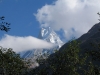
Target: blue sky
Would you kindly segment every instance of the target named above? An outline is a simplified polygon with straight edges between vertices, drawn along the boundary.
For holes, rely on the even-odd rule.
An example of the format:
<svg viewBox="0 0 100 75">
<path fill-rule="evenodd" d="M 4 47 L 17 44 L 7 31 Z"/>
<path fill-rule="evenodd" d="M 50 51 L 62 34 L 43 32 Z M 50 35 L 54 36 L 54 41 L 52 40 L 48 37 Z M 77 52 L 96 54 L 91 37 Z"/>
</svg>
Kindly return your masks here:
<svg viewBox="0 0 100 75">
<path fill-rule="evenodd" d="M 55 0 L 41 0 L 43 1 L 37 0 L 2 0 L 2 2 L 0 4 L 0 16 L 5 16 L 5 21 L 9 22 L 10 24 L 11 22 L 11 29 L 7 34 L 11 35 L 22 36 L 27 36 L 31 35 L 37 37 L 40 29 L 39 24 L 39 23 L 36 19 L 36 18 L 33 14 L 33 13 L 37 13 L 37 9 L 41 8 L 41 7 L 46 4 L 50 4 Z M 6 32 L 1 32 L 0 35 L 0 37 L 4 35 L 5 33 Z"/>
<path fill-rule="evenodd" d="M 100 0 L 0 0 L 0 16 L 5 16 L 5 21 L 11 23 L 11 29 L 8 33 L 4 32 L 0 32 L 0 46 L 2 46 L 6 48 L 12 48 L 16 51 L 22 51 L 37 48 L 49 48 L 53 46 L 52 44 L 45 41 L 41 40 L 37 38 L 38 35 L 41 27 L 49 27 L 49 26 L 55 31 L 56 31 L 63 41 L 65 42 L 72 39 L 73 37 L 78 38 L 83 34 L 87 32 L 93 25 L 99 22 L 98 20 L 99 16 L 98 17 L 97 12 L 100 12 Z M 31 39 L 31 43 L 30 41 Z M 64 41 L 65 40 L 67 41 Z"/>
</svg>

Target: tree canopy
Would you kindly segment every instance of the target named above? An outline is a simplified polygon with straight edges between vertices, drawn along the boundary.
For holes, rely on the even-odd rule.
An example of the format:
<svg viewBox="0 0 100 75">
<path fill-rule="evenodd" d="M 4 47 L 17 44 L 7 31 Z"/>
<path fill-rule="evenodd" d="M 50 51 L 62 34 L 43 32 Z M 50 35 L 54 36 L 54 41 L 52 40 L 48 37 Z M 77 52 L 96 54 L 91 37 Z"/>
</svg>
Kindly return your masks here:
<svg viewBox="0 0 100 75">
<path fill-rule="evenodd" d="M 1 69 L 3 74 L 6 75 L 23 75 L 27 69 L 29 67 L 27 66 L 26 65 L 25 61 L 23 61 L 22 57 L 21 59 L 19 55 L 14 52 L 11 48 L 7 49 L 1 47 L 0 52 L 0 69 Z M 1 72 L 1 71 L 0 70 L 0 72 Z"/>
</svg>

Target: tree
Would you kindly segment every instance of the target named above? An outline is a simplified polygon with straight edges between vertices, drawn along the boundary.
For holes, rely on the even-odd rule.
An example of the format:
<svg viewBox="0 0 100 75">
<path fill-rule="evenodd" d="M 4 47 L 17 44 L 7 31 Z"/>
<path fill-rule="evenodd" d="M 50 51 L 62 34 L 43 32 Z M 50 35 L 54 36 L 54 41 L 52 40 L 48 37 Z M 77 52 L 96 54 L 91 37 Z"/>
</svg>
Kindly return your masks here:
<svg viewBox="0 0 100 75">
<path fill-rule="evenodd" d="M 52 62 L 50 62 L 50 66 L 52 70 L 53 72 L 54 70 L 53 75 L 62 75 L 60 74 L 65 75 L 74 75 L 72 74 L 76 75 L 79 75 L 78 71 L 79 69 L 77 68 L 81 67 L 81 63 L 82 65 L 85 60 L 81 61 L 83 60 L 79 58 L 79 51 L 80 53 L 79 49 L 80 51 L 79 44 L 80 43 L 78 43 L 74 40 L 70 42 L 69 45 L 65 50 L 61 51 L 60 50 L 57 54 L 56 52 L 55 56 L 52 58 L 48 60 Z"/>
<path fill-rule="evenodd" d="M 47 58 L 42 64 L 43 65 L 39 64 L 41 65 L 37 68 L 33 70 L 34 73 L 38 75 L 100 75 L 99 70 L 100 72 L 100 70 L 97 65 L 94 64 L 91 57 L 90 56 L 90 52 L 85 52 L 85 54 L 81 54 L 81 48 L 79 46 L 80 43 L 79 43 L 75 40 L 71 41 L 70 41 L 68 46 L 65 50 L 59 51 L 58 50 L 55 54 L 49 55 L 51 56 Z"/>
<path fill-rule="evenodd" d="M 7 49 L 5 49 L 1 47 L 0 52 L 0 68 L 2 71 L 3 75 L 25 75 L 26 71 L 27 73 L 28 65 L 27 67 L 25 60 L 24 62 L 22 58 L 20 58 L 20 56 L 13 51 L 12 50 L 11 48 Z"/>
<path fill-rule="evenodd" d="M 5 22 L 2 21 L 6 18 L 3 16 L 1 18 L 0 16 L 0 21 L 1 21 L 0 25 L 0 29 L 1 31 L 5 31 L 7 32 L 12 28 L 8 27 L 11 25 L 9 24 L 11 23 Z"/>
<path fill-rule="evenodd" d="M 40 63 L 40 67 L 35 69 L 34 68 L 34 73 L 35 71 L 37 75 L 42 75 L 40 74 L 47 75 L 74 75 L 72 74 L 76 75 L 80 75 L 78 73 L 78 69 L 80 66 L 80 65 L 84 63 L 85 59 L 84 57 L 84 60 L 82 60 L 79 58 L 79 54 L 78 54 L 80 49 L 79 48 L 78 44 L 80 44 L 75 41 L 72 42 L 70 42 L 69 46 L 64 50 L 63 51 L 59 51 L 55 52 L 55 54 L 50 55 L 50 57 L 41 64 L 43 64 L 42 67 Z"/>
</svg>

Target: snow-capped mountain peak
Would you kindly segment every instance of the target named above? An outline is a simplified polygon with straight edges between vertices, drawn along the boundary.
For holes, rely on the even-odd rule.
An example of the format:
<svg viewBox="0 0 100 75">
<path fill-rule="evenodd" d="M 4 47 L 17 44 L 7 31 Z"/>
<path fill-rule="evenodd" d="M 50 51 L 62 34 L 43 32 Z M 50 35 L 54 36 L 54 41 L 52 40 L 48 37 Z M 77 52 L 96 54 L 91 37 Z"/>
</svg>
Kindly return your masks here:
<svg viewBox="0 0 100 75">
<path fill-rule="evenodd" d="M 39 38 L 42 39 L 43 39 L 49 35 L 53 30 L 49 27 L 47 28 L 41 28 L 39 35 Z"/>
<path fill-rule="evenodd" d="M 56 44 L 60 47 L 59 48 L 61 47 L 63 43 L 60 39 L 58 35 L 55 33 L 51 27 L 47 27 L 49 28 L 41 28 L 39 35 L 39 38 L 47 41 L 48 42 L 55 44 Z"/>
<path fill-rule="evenodd" d="M 38 38 L 46 41 L 50 43 L 56 44 L 55 45 L 55 47 L 51 49 L 36 49 L 30 50 L 23 52 L 20 53 L 22 58 L 27 58 L 34 57 L 36 55 L 43 54 L 49 52 L 50 54 L 54 52 L 54 50 L 58 50 L 64 43 L 60 40 L 59 36 L 57 35 L 55 31 L 52 31 L 54 30 L 50 27 L 46 28 L 41 28 Z"/>
</svg>

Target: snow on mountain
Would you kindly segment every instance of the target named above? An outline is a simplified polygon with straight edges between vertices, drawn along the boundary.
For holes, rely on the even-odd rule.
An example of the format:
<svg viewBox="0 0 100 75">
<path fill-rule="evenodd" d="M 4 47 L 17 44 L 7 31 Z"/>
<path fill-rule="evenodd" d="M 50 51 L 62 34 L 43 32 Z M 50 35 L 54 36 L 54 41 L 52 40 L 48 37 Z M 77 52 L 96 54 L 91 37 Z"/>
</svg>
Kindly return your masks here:
<svg viewBox="0 0 100 75">
<path fill-rule="evenodd" d="M 49 28 L 41 28 L 38 38 L 46 41 L 52 43 L 56 45 L 54 48 L 50 49 L 35 49 L 22 52 L 20 52 L 21 57 L 23 58 L 27 58 L 34 57 L 36 55 L 47 53 L 51 53 L 50 54 L 54 52 L 54 50 L 58 50 L 64 43 L 61 41 L 59 37 L 56 33 L 56 32 L 53 31 L 51 27 L 47 27 Z"/>
<path fill-rule="evenodd" d="M 48 42 L 55 44 L 59 46 L 59 49 L 61 47 L 63 43 L 60 39 L 58 35 L 50 28 L 52 27 L 47 27 L 49 28 L 42 28 L 39 35 L 39 38 L 47 41 Z"/>
</svg>

